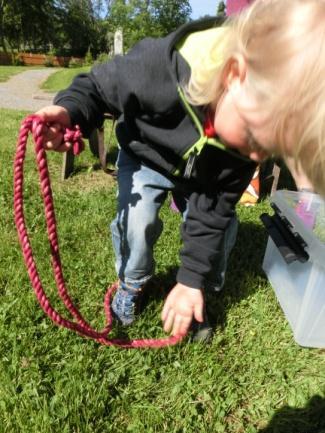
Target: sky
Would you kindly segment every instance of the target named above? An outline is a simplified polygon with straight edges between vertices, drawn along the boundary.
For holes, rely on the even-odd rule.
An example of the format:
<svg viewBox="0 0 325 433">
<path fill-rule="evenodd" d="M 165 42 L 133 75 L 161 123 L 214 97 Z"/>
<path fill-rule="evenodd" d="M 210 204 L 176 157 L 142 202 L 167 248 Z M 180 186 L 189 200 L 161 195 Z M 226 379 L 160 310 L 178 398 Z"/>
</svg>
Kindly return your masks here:
<svg viewBox="0 0 325 433">
<path fill-rule="evenodd" d="M 217 5 L 218 1 L 216 0 L 190 0 L 189 2 L 192 8 L 192 13 L 191 17 L 192 19 L 196 19 L 202 16 L 207 15 L 215 15 L 216 13 Z"/>
</svg>

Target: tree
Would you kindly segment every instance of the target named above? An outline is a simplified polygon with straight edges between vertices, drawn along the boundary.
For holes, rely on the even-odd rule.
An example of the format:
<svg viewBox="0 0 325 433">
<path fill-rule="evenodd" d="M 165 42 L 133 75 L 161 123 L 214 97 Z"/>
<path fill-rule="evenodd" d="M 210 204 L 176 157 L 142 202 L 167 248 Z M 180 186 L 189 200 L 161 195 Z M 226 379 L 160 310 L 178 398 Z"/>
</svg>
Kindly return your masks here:
<svg viewBox="0 0 325 433">
<path fill-rule="evenodd" d="M 114 32 L 118 27 L 122 27 L 124 36 L 124 41 L 126 48 L 130 47 L 136 42 L 146 36 L 162 36 L 174 30 L 182 24 L 189 20 L 191 9 L 188 0 L 111 0 L 109 11 L 108 20 L 110 31 Z"/>
<path fill-rule="evenodd" d="M 217 17 L 224 18 L 226 17 L 226 6 L 224 1 L 220 1 L 218 4 L 217 9 L 217 14 L 216 12 Z"/>
<path fill-rule="evenodd" d="M 11 50 L 16 49 L 34 48 L 47 42 L 54 30 L 53 23 L 53 0 L 44 0 L 40 3 L 35 0 L 26 1 L 22 0 L 1 0 L 0 5 L 0 39 L 2 47 L 6 51 L 7 44 Z"/>
<path fill-rule="evenodd" d="M 150 5 L 151 13 L 154 18 L 156 24 L 160 26 L 162 34 L 167 34 L 174 30 L 184 23 L 188 20 L 192 10 L 188 0 L 151 0 Z"/>
<path fill-rule="evenodd" d="M 54 0 L 56 10 L 55 17 L 55 31 L 52 37 L 52 44 L 55 49 L 55 51 L 64 54 L 72 54 L 76 56 L 84 56 L 90 46 L 92 46 L 93 41 L 96 45 L 98 28 L 97 24 L 96 13 L 99 13 L 98 8 L 102 8 L 102 3 L 89 0 Z M 96 12 L 94 9 L 96 7 Z"/>
<path fill-rule="evenodd" d="M 90 47 L 93 55 L 106 50 L 108 36 L 113 35 L 116 29 L 122 27 L 126 49 L 145 36 L 162 36 L 174 30 L 189 19 L 191 8 L 188 0 L 41 0 L 0 0 L 0 44 L 5 51 L 7 47 L 11 50 L 36 50 L 45 52 L 52 48 L 56 53 L 65 54 L 72 54 L 76 56 L 84 56 Z"/>
<path fill-rule="evenodd" d="M 7 49 L 5 41 L 5 27 L 4 29 L 5 23 L 5 10 L 4 12 L 5 4 L 5 0 L 0 0 L 0 45 L 5 52 L 7 52 Z"/>
</svg>

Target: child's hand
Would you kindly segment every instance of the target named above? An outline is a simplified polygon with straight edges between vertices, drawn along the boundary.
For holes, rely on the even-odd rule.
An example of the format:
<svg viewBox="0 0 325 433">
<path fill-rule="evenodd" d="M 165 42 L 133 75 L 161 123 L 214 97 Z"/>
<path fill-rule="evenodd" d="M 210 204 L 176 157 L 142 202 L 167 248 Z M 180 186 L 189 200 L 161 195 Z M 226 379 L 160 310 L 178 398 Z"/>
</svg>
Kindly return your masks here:
<svg viewBox="0 0 325 433">
<path fill-rule="evenodd" d="M 188 287 L 178 282 L 167 297 L 161 316 L 164 323 L 164 331 L 167 332 L 171 331 L 173 336 L 182 335 L 186 335 L 187 332 L 191 324 L 193 317 L 199 322 L 203 322 L 203 316 L 204 298 L 201 290 Z"/>
<path fill-rule="evenodd" d="M 70 117 L 67 110 L 63 107 L 55 105 L 52 105 L 45 107 L 35 113 L 38 116 L 46 123 L 42 132 L 44 137 L 44 148 L 47 150 L 52 150 L 60 152 L 64 152 L 68 151 L 71 147 L 71 143 L 63 143 L 63 132 L 62 128 L 70 127 L 71 125 Z"/>
</svg>

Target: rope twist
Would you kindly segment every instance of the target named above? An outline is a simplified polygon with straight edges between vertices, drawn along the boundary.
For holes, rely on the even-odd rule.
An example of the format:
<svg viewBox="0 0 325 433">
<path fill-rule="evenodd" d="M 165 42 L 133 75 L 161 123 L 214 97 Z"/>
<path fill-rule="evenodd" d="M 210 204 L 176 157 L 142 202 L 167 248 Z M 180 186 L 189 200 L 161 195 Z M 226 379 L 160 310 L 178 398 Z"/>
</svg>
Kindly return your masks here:
<svg viewBox="0 0 325 433">
<path fill-rule="evenodd" d="M 56 220 L 46 153 L 43 144 L 43 132 L 45 124 L 39 116 L 29 115 L 22 122 L 17 143 L 14 165 L 14 208 L 15 222 L 25 263 L 31 283 L 38 301 L 45 314 L 57 325 L 71 330 L 81 335 L 95 340 L 102 345 L 111 346 L 118 346 L 124 348 L 159 348 L 176 344 L 184 337 L 180 336 L 172 336 L 160 339 L 139 339 L 131 340 L 109 339 L 108 335 L 112 328 L 112 317 L 110 305 L 112 293 L 117 289 L 116 284 L 111 285 L 106 292 L 104 299 L 104 309 L 106 324 L 102 330 L 98 331 L 92 328 L 77 309 L 68 293 L 63 275 L 59 249 Z M 59 296 L 74 319 L 70 320 L 63 317 L 51 304 L 42 286 L 33 254 L 25 222 L 23 197 L 24 171 L 23 172 L 28 137 L 31 132 L 35 145 L 36 158 L 39 174 L 41 193 L 43 198 L 44 210 L 51 255 L 53 272 Z M 73 154 L 77 155 L 83 150 L 84 146 L 80 129 L 76 126 L 73 130 L 65 129 L 63 141 L 72 143 Z"/>
</svg>

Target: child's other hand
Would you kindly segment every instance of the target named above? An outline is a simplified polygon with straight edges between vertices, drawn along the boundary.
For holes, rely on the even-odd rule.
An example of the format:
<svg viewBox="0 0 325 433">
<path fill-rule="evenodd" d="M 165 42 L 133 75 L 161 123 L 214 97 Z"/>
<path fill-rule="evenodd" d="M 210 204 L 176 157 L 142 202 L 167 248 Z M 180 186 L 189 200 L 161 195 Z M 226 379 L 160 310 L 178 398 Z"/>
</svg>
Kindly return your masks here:
<svg viewBox="0 0 325 433">
<path fill-rule="evenodd" d="M 64 152 L 68 151 L 71 147 L 71 143 L 63 143 L 63 128 L 71 127 L 70 117 L 67 110 L 63 107 L 55 105 L 51 105 L 46 107 L 45 107 L 35 113 L 35 114 L 41 118 L 46 125 L 42 131 L 44 139 L 44 148 L 47 150 L 53 150 L 59 152 Z"/>
<path fill-rule="evenodd" d="M 204 298 L 201 290 L 189 287 L 179 283 L 177 283 L 168 295 L 164 305 L 161 317 L 164 324 L 164 332 L 171 332 L 173 336 L 182 335 L 186 335 L 191 324 L 193 317 L 199 322 L 203 322 L 203 316 Z"/>
</svg>

